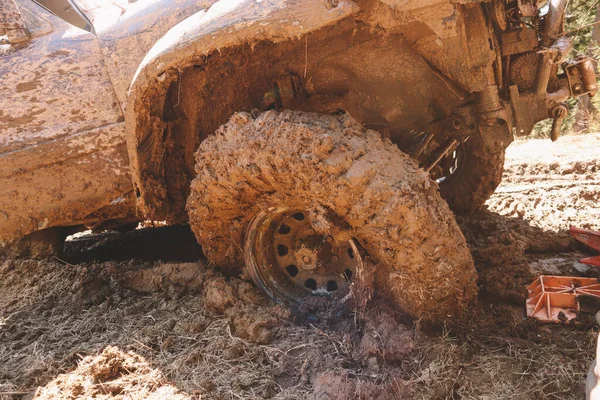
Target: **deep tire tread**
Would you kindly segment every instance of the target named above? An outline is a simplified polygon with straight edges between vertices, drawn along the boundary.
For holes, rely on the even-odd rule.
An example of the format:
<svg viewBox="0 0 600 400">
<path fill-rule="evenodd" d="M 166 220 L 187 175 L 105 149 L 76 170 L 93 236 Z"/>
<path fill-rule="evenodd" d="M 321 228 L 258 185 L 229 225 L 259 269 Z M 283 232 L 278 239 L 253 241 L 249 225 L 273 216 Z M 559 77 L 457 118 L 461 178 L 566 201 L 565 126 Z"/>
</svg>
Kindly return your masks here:
<svg viewBox="0 0 600 400">
<path fill-rule="evenodd" d="M 378 293 L 389 296 L 408 312 L 427 319 L 445 319 L 460 312 L 476 293 L 476 272 L 464 239 L 446 203 L 441 199 L 436 186 L 425 172 L 419 169 L 409 157 L 375 131 L 366 131 L 348 116 L 328 116 L 287 111 L 280 113 L 269 111 L 254 119 L 248 114 L 238 113 L 213 136 L 204 141 L 197 152 L 196 178 L 192 184 L 188 207 L 190 224 L 210 261 L 222 267 L 235 267 L 243 264 L 242 245 L 244 232 L 250 219 L 261 209 L 283 204 L 308 210 L 313 213 L 313 220 L 323 222 L 316 230 L 327 231 L 325 214 L 333 213 L 349 224 L 353 236 L 357 238 L 378 265 L 375 280 Z"/>
</svg>

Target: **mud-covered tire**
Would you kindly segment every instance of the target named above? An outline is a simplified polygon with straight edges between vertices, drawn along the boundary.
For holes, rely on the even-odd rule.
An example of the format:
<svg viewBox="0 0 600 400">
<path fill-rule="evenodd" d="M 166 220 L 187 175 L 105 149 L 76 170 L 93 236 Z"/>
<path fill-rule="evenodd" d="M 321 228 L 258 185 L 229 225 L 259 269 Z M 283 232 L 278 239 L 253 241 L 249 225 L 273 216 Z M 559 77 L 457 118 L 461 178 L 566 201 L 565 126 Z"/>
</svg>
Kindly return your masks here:
<svg viewBox="0 0 600 400">
<path fill-rule="evenodd" d="M 453 211 L 458 214 L 467 214 L 482 209 L 485 203 L 494 192 L 501 181 L 504 168 L 505 150 L 493 153 L 485 147 L 480 137 L 472 137 L 462 145 L 464 157 L 455 173 L 439 185 L 442 197 L 446 200 Z"/>
<path fill-rule="evenodd" d="M 377 293 L 390 297 L 404 310 L 418 317 L 440 320 L 460 313 L 476 293 L 476 272 L 464 238 L 451 212 L 427 174 L 418 168 L 411 159 L 377 132 L 366 130 L 348 116 L 331 116 L 287 111 L 279 113 L 270 110 L 254 119 L 247 113 L 237 113 L 211 137 L 202 143 L 196 155 L 196 177 L 192 183 L 187 206 L 190 224 L 208 259 L 224 269 L 243 265 L 243 236 L 250 220 L 260 210 L 282 205 L 307 210 L 314 221 L 333 219 L 343 222 L 377 265 L 375 284 Z M 315 230 L 326 230 L 327 226 L 314 226 Z"/>
</svg>

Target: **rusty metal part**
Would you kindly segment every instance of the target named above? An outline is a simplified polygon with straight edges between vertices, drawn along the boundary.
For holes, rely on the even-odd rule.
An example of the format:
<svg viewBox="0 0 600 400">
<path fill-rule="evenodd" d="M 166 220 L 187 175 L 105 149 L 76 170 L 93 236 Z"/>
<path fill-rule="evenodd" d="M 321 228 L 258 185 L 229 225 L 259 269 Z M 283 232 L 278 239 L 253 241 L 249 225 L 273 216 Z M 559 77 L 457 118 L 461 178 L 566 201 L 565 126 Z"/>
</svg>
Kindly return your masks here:
<svg viewBox="0 0 600 400">
<path fill-rule="evenodd" d="M 539 59 L 535 76 L 535 84 L 529 89 L 522 89 L 529 87 L 531 82 L 530 75 L 521 73 L 529 68 L 524 65 L 526 60 L 533 62 L 533 56 L 525 55 L 515 59 L 516 66 L 513 66 L 511 77 L 514 84 L 509 87 L 510 101 L 512 109 L 512 122 L 515 126 L 517 135 L 525 135 L 529 134 L 537 122 L 547 118 L 554 118 L 551 137 L 555 141 L 560 133 L 560 128 L 566 114 L 563 102 L 568 99 L 571 90 L 565 87 L 564 80 L 557 77 L 557 65 L 563 61 L 571 49 L 572 43 L 569 38 L 559 37 L 563 29 L 563 24 L 565 4 L 565 0 L 551 0 L 549 7 L 549 11 L 545 18 L 541 43 L 544 47 L 538 51 Z M 587 81 L 592 89 L 594 84 L 592 80 L 593 76 L 589 72 L 588 63 L 585 67 Z M 583 91 L 583 85 L 574 87 Z"/>
<path fill-rule="evenodd" d="M 464 166 L 465 158 L 467 155 L 465 154 L 464 143 L 460 143 L 453 151 L 447 153 L 445 157 L 441 159 L 437 166 L 430 172 L 431 177 L 439 184 L 453 178 L 459 169 Z"/>
<path fill-rule="evenodd" d="M 560 33 L 564 31 L 564 17 L 566 8 L 567 0 L 550 0 L 548 4 L 548 11 L 545 17 L 544 24 L 544 31 L 542 32 L 541 45 L 543 47 L 550 47 L 558 37 Z"/>
<path fill-rule="evenodd" d="M 427 172 L 430 172 L 433 168 L 437 166 L 442 159 L 457 148 L 460 142 L 456 139 L 450 138 L 445 141 L 424 163 L 422 163 L 420 167 Z"/>
<path fill-rule="evenodd" d="M 493 99 L 486 104 L 481 104 L 482 93 L 486 92 L 485 90 L 479 94 L 480 98 L 480 103 L 476 105 L 470 105 L 456 109 L 453 113 L 441 119 L 432 122 L 423 130 L 429 134 L 433 134 L 438 144 L 447 138 L 453 138 L 461 142 L 465 141 L 469 137 L 480 133 L 478 127 L 480 120 L 485 119 L 490 116 L 495 118 L 502 114 L 504 108 L 498 96 Z M 430 140 L 425 144 L 429 147 Z M 410 151 L 411 155 L 416 151 Z M 417 131 L 418 134 L 424 134 L 421 132 Z M 418 159 L 417 156 L 412 158 Z M 497 95 L 497 87 L 495 89 Z"/>
<path fill-rule="evenodd" d="M 572 41 L 568 38 L 560 38 L 554 42 L 551 47 L 540 52 L 542 56 L 540 63 L 538 64 L 538 68 L 536 84 L 536 92 L 540 95 L 546 95 L 552 72 L 555 65 L 563 61 L 572 48 Z"/>
<path fill-rule="evenodd" d="M 555 106 L 551 109 L 550 114 L 551 118 L 553 118 L 553 122 L 551 130 L 551 134 L 550 136 L 552 141 L 556 141 L 560 135 L 560 132 L 563 122 L 568 115 L 568 110 L 567 106 L 563 104 L 560 104 Z"/>
<path fill-rule="evenodd" d="M 328 296 L 335 293 L 347 291 L 362 262 L 361 256 L 351 238 L 340 231 L 332 232 L 328 234 L 318 234 L 312 227 L 312 221 L 306 211 L 282 207 L 259 212 L 251 221 L 246 231 L 244 247 L 244 255 L 249 274 L 260 288 L 272 298 L 279 301 L 292 300 L 300 300 L 307 295 Z"/>
<path fill-rule="evenodd" d="M 516 56 L 510 65 L 509 75 L 511 84 L 517 85 L 520 90 L 529 90 L 535 85 L 540 55 L 536 53 L 526 53 L 521 55 Z"/>
<path fill-rule="evenodd" d="M 462 143 L 468 140 L 471 135 L 478 134 L 473 127 L 474 121 L 462 112 L 458 112 L 443 120 L 437 121 L 427 126 L 432 132 L 410 132 L 406 134 L 411 138 L 405 139 L 411 143 L 417 142 L 405 149 L 420 166 L 427 168 L 432 179 L 439 183 L 445 180 L 454 174 L 463 161 L 465 155 L 461 147 Z M 449 148 L 444 148 L 447 143 L 455 143 L 456 140 L 456 145 Z M 466 132 L 469 136 L 464 136 Z"/>
<path fill-rule="evenodd" d="M 538 10 L 537 1 L 533 0 L 517 0 L 518 6 L 521 16 L 526 17 L 536 17 L 537 15 Z"/>
<path fill-rule="evenodd" d="M 318 250 L 306 248 L 306 244 L 302 244 L 300 249 L 294 250 L 293 255 L 297 265 L 301 268 L 306 270 L 311 271 L 315 270 L 320 264 L 318 256 Z"/>
<path fill-rule="evenodd" d="M 575 323 L 579 309 L 578 296 L 587 296 L 600 298 L 600 284 L 597 278 L 588 278 L 557 276 L 550 276 L 542 275 L 535 279 L 533 283 L 528 286 L 529 296 L 526 303 L 527 316 L 544 322 L 563 323 Z"/>
<path fill-rule="evenodd" d="M 524 28 L 509 30 L 503 32 L 500 38 L 503 56 L 507 56 L 529 52 L 535 51 L 539 45 L 539 40 L 536 32 L 534 29 Z"/>
<path fill-rule="evenodd" d="M 562 65 L 566 75 L 571 96 L 576 97 L 586 95 L 593 97 L 597 92 L 597 85 L 594 60 L 590 57 L 586 56 L 578 56 L 577 58 Z"/>
<path fill-rule="evenodd" d="M 505 13 L 507 22 L 507 26 L 509 30 L 520 30 L 523 25 L 521 18 L 522 17 L 521 12 L 519 8 L 518 0 L 506 0 L 503 1 L 505 9 Z"/>
<path fill-rule="evenodd" d="M 504 0 L 494 0 L 490 6 L 491 10 L 491 14 L 494 21 L 498 27 L 501 31 L 505 31 L 508 26 L 505 4 Z"/>
<path fill-rule="evenodd" d="M 491 152 L 495 153 L 503 150 L 510 144 L 513 138 L 512 127 L 512 122 L 507 109 L 500 97 L 498 87 L 494 85 L 490 85 L 480 92 L 478 99 L 477 110 L 479 121 L 478 125 L 479 131 L 485 145 Z"/>
<path fill-rule="evenodd" d="M 570 234 L 577 240 L 598 251 L 600 251 L 600 232 L 592 230 L 579 228 L 571 226 L 570 229 Z M 595 256 L 582 259 L 579 261 L 582 263 L 594 266 L 600 267 L 600 256 Z"/>
<path fill-rule="evenodd" d="M 503 104 L 500 98 L 498 87 L 495 85 L 489 85 L 480 92 L 478 98 L 478 104 L 477 104 L 479 116 L 483 124 L 489 126 L 493 125 L 497 119 L 501 119 L 506 120 L 506 112 Z"/>
<path fill-rule="evenodd" d="M 564 23 L 564 15 L 566 7 L 566 0 L 549 0 L 549 9 L 544 19 L 544 29 L 540 43 L 542 47 L 546 48 L 541 52 L 541 59 L 538 65 L 538 69 L 535 86 L 535 93 L 540 97 L 544 96 L 545 101 L 548 93 L 548 87 L 553 69 L 554 65 L 562 61 L 571 50 L 572 43 L 569 38 L 559 38 L 560 33 L 563 31 Z"/>
<path fill-rule="evenodd" d="M 419 145 L 416 149 L 411 152 L 411 157 L 416 160 L 418 160 L 423 152 L 426 150 L 431 142 L 435 135 L 431 132 L 421 135 L 423 137 Z"/>
</svg>

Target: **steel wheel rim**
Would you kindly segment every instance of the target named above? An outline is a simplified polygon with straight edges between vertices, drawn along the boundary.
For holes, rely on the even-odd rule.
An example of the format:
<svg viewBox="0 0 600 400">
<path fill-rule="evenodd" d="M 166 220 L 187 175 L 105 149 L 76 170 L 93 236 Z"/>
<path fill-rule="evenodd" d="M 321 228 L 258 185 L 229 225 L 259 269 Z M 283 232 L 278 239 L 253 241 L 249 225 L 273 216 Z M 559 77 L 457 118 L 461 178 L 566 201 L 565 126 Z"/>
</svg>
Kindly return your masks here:
<svg viewBox="0 0 600 400">
<path fill-rule="evenodd" d="M 325 234 L 315 233 L 309 213 L 303 210 L 284 207 L 277 207 L 258 212 L 251 220 L 247 229 L 244 244 L 244 255 L 248 272 L 259 288 L 276 301 L 301 301 L 309 297 L 320 297 L 326 299 L 335 295 L 347 293 L 362 264 L 362 259 L 354 240 L 338 232 L 329 232 Z"/>
</svg>

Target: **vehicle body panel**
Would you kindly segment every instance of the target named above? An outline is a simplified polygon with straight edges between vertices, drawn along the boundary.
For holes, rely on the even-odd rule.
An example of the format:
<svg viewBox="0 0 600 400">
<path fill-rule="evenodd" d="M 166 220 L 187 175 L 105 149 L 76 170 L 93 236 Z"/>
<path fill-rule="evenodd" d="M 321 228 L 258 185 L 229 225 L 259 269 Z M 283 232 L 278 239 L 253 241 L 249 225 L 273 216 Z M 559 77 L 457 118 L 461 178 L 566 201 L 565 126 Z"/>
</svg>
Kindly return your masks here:
<svg viewBox="0 0 600 400">
<path fill-rule="evenodd" d="M 122 15 L 117 2 L 83 2 L 98 28 L 98 37 L 68 24 L 30 0 L 15 0 L 30 33 L 29 41 L 19 44 L 4 45 L 0 55 L 1 98 L 11 100 L 2 102 L 0 110 L 0 179 L 3 189 L 0 193 L 0 244 L 9 242 L 35 231 L 55 226 L 85 224 L 90 226 L 111 219 L 138 220 L 132 199 L 133 190 L 125 139 L 125 125 L 122 109 L 126 102 L 126 92 L 134 74 L 149 48 L 173 25 L 207 5 L 193 1 L 141 1 L 130 5 Z M 114 15 L 115 6 L 120 14 Z"/>
<path fill-rule="evenodd" d="M 72 27 L 35 4 L 24 0 L 21 8 L 35 11 L 37 16 L 52 26 L 53 32 L 37 37 L 2 56 L 0 67 L 0 75 L 2 82 L 0 89 L 0 96 L 11 101 L 3 101 L 0 113 L 0 154 L 20 149 L 47 141 L 97 128 L 106 125 L 123 121 L 123 115 L 107 72 L 98 42 L 93 35 L 80 29 Z"/>
<path fill-rule="evenodd" d="M 0 243 L 9 241 L 40 229 L 60 225 L 74 225 L 86 220 L 90 214 L 114 202 L 112 210 L 103 210 L 108 217 L 133 214 L 129 200 L 131 193 L 131 181 L 125 144 L 123 114 L 107 72 L 97 39 L 92 34 L 71 26 L 32 2 L 22 0 L 18 3 L 31 31 L 31 40 L 8 49 L 0 56 L 1 97 L 10 101 L 3 101 L 0 110 L 0 179 L 3 188 L 0 192 Z"/>
<path fill-rule="evenodd" d="M 132 191 L 127 152 L 124 139 L 123 123 L 116 123 L 101 128 L 45 142 L 6 154 L 0 155 L 0 179 L 2 186 L 0 193 L 0 242 L 8 242 L 32 232 L 54 226 L 93 223 L 100 219 L 124 218 L 135 214 L 131 200 Z M 102 218 L 92 215 L 102 209 Z"/>
<path fill-rule="evenodd" d="M 127 102 L 127 91 L 140 64 L 148 52 L 167 31 L 181 21 L 202 10 L 208 9 L 216 0 L 140 0 L 131 4 L 123 2 L 122 6 L 103 0 L 79 0 L 80 7 L 91 19 L 95 27 L 102 52 L 117 96 L 123 105 Z"/>
</svg>

